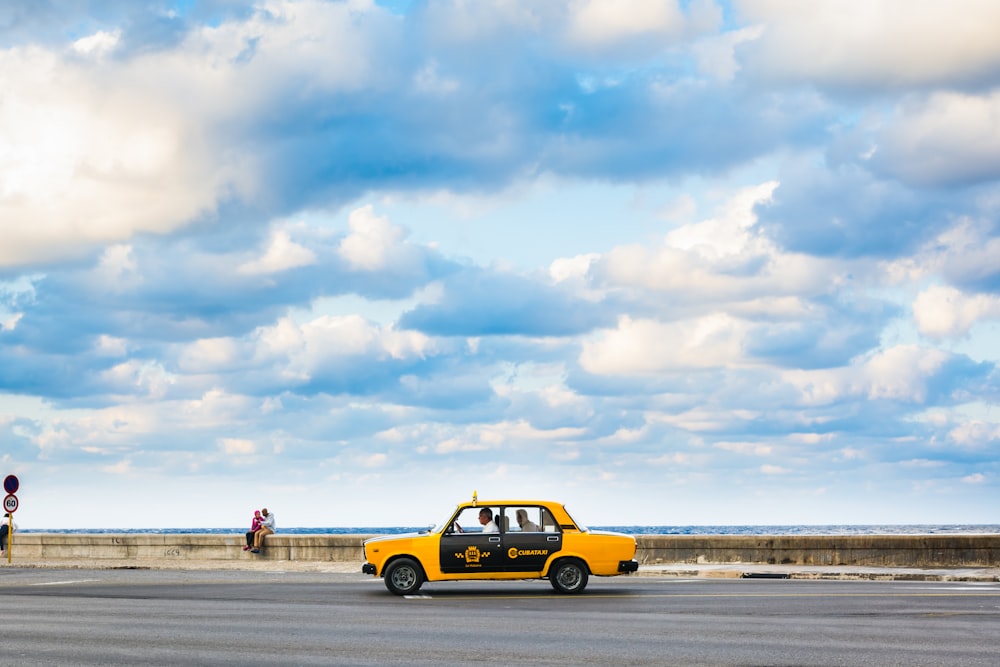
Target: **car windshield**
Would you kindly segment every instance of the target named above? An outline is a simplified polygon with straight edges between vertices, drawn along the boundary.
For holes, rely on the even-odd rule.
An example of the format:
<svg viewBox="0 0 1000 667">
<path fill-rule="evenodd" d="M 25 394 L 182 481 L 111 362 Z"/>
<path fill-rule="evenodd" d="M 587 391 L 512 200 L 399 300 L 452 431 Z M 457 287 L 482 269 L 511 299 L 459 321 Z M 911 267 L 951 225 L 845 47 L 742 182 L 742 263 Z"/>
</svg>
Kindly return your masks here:
<svg viewBox="0 0 1000 667">
<path fill-rule="evenodd" d="M 576 526 L 579 531 L 583 532 L 587 532 L 588 528 L 574 519 L 568 509 L 564 505 L 563 508 L 567 514 Z"/>
<path fill-rule="evenodd" d="M 454 516 L 455 516 L 456 510 L 452 510 L 446 517 L 437 523 L 434 524 L 432 528 L 428 529 L 430 533 L 439 533 L 444 531 L 450 524 Z"/>
</svg>

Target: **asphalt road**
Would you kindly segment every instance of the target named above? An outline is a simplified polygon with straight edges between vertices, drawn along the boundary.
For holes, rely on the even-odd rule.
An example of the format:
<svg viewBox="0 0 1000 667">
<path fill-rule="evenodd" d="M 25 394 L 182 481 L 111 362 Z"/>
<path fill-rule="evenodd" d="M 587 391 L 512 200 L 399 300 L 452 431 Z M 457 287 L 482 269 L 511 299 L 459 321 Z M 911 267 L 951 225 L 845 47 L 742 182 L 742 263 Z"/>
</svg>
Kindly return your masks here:
<svg viewBox="0 0 1000 667">
<path fill-rule="evenodd" d="M 389 595 L 380 581 L 357 574 L 288 573 L 229 571 L 5 569 L 0 570 L 0 665 L 542 665 L 1000 665 L 1000 583 L 828 581 L 630 577 L 593 580 L 582 596 L 558 596 L 545 581 L 429 584 L 413 599 Z"/>
</svg>

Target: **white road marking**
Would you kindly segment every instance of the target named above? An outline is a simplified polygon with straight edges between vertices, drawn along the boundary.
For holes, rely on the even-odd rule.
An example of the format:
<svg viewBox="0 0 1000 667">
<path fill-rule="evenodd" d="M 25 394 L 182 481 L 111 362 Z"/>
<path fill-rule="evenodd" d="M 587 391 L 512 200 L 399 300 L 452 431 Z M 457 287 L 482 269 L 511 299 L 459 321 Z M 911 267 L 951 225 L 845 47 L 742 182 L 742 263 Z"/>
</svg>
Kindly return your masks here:
<svg viewBox="0 0 1000 667">
<path fill-rule="evenodd" d="M 996 584 L 988 582 L 984 582 L 983 584 L 970 584 L 947 586 L 923 586 L 919 588 L 922 590 L 935 590 L 960 591 L 964 590 L 969 591 L 980 591 L 987 589 L 996 588 Z"/>
<path fill-rule="evenodd" d="M 82 580 L 70 580 L 62 581 L 46 582 L 42 582 L 30 584 L 32 586 L 43 586 L 66 585 L 81 583 L 85 583 L 99 581 L 98 579 L 84 579 Z"/>
</svg>

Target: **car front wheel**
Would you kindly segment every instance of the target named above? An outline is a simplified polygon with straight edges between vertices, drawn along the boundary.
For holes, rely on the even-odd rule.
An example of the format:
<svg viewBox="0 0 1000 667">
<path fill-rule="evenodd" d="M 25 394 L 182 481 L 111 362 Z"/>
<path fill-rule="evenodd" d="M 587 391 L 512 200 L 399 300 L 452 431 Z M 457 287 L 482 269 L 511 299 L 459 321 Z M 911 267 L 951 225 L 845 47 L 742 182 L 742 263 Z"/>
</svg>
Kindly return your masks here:
<svg viewBox="0 0 1000 667">
<path fill-rule="evenodd" d="M 554 566 L 549 576 L 551 584 L 556 591 L 567 594 L 574 594 L 583 591 L 588 581 L 588 572 L 584 563 L 575 559 L 568 559 L 557 562 Z"/>
<path fill-rule="evenodd" d="M 391 563 L 387 568 L 384 575 L 385 587 L 392 593 L 398 595 L 408 595 L 417 592 L 423 583 L 423 573 L 419 564 L 410 558 L 401 558 Z"/>
</svg>

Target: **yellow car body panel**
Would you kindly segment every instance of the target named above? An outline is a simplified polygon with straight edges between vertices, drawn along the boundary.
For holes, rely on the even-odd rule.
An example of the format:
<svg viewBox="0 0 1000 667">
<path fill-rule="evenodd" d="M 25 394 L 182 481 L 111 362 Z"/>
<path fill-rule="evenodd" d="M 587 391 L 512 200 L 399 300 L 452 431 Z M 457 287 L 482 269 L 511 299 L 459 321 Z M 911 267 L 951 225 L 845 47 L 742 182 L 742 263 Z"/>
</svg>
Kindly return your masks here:
<svg viewBox="0 0 1000 667">
<path fill-rule="evenodd" d="M 614 576 L 635 571 L 638 566 L 634 559 L 637 545 L 634 537 L 625 534 L 589 530 L 579 525 L 561 503 L 542 500 L 474 500 L 458 505 L 447 521 L 427 532 L 371 538 L 364 543 L 365 563 L 361 570 L 377 577 L 385 577 L 388 590 L 398 594 L 415 591 L 424 582 L 475 580 L 511 580 L 549 577 L 561 592 L 579 592 L 586 584 L 587 575 Z"/>
</svg>

